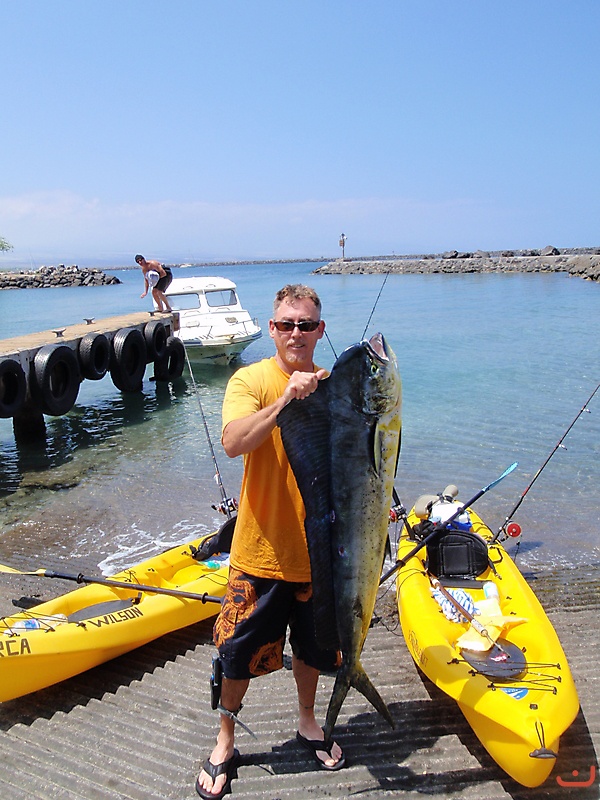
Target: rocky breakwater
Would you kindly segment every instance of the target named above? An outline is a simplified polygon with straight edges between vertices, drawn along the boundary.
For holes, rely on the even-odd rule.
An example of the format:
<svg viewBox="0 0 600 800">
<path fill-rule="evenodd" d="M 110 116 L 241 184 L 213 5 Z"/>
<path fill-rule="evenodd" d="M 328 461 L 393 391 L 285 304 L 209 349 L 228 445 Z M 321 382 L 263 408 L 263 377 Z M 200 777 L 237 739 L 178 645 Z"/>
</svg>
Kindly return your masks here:
<svg viewBox="0 0 600 800">
<path fill-rule="evenodd" d="M 109 285 L 122 283 L 119 279 L 113 276 L 105 274 L 102 270 L 96 268 L 82 269 L 75 265 L 69 266 L 60 265 L 56 266 L 43 266 L 36 270 L 16 272 L 0 272 L 0 289 L 21 289 Z"/>
<path fill-rule="evenodd" d="M 409 256 L 383 257 L 368 259 L 346 259 L 333 261 L 315 270 L 315 274 L 361 274 L 377 273 L 422 274 L 445 273 L 456 274 L 481 273 L 542 272 L 565 272 L 571 275 L 594 281 L 600 281 L 600 248 L 585 251 L 567 250 L 561 252 L 552 246 L 540 251 L 486 253 L 479 251 L 475 253 L 460 253 L 453 251 L 439 255 L 413 257 Z"/>
</svg>

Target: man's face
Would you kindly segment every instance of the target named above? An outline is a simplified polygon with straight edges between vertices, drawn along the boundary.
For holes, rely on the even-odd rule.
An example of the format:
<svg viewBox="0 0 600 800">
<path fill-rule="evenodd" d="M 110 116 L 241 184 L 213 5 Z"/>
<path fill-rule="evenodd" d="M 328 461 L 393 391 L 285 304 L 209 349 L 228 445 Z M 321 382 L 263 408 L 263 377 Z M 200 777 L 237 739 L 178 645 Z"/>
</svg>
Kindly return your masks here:
<svg viewBox="0 0 600 800">
<path fill-rule="evenodd" d="M 275 343 L 278 363 L 285 371 L 290 373 L 296 370 L 312 371 L 314 351 L 318 340 L 322 338 L 325 327 L 325 322 L 319 319 L 319 311 L 311 299 L 291 300 L 284 299 L 280 304 L 273 319 L 269 320 L 269 333 Z M 292 323 L 302 322 L 319 322 L 314 331 L 302 331 L 295 324 L 291 331 L 277 330 L 276 323 Z"/>
</svg>

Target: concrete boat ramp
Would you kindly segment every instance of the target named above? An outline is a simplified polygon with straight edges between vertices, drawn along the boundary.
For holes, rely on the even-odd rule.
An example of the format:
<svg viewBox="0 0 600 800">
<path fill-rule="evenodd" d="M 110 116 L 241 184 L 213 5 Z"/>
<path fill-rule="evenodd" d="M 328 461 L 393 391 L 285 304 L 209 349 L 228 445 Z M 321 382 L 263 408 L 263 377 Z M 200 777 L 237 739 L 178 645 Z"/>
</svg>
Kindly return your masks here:
<svg viewBox="0 0 600 800">
<path fill-rule="evenodd" d="M 243 757 L 238 779 L 233 781 L 233 796 L 253 800 L 306 800 L 310 798 L 356 798 L 360 800 L 433 797 L 466 800 L 557 800 L 599 798 L 598 754 L 600 750 L 600 676 L 598 666 L 600 647 L 600 580 L 597 573 L 588 575 L 545 574 L 534 583 L 536 592 L 549 613 L 565 649 L 578 688 L 582 708 L 573 726 L 563 736 L 557 765 L 543 787 L 526 790 L 503 773 L 478 742 L 455 704 L 419 675 L 403 642 L 390 590 L 379 599 L 376 609 L 378 616 L 366 641 L 363 664 L 391 709 L 397 728 L 393 731 L 354 690 L 347 696 L 335 731 L 346 753 L 348 767 L 338 772 L 320 771 L 295 741 L 296 695 L 289 668 L 252 683 L 241 717 L 259 737 L 257 741 L 241 731 L 237 743 Z M 194 780 L 201 763 L 212 750 L 217 723 L 216 713 L 210 710 L 208 683 L 213 649 L 210 621 L 180 631 L 58 685 L 0 706 L 0 796 L 6 800 L 61 798 L 65 800 L 170 800 L 195 798 Z M 334 680 L 324 675 L 318 694 L 318 713 L 323 719 Z M 22 579 L 20 591 L 31 581 L 31 592 L 41 589 L 39 578 Z M 52 586 L 56 593 L 72 588 Z"/>
</svg>

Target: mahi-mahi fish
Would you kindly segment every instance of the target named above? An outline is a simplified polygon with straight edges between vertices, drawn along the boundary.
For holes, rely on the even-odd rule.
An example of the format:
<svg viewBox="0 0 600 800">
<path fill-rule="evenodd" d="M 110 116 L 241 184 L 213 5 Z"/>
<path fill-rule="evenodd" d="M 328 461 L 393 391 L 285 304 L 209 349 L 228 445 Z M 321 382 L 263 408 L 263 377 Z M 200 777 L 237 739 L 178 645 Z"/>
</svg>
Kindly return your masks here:
<svg viewBox="0 0 600 800">
<path fill-rule="evenodd" d="M 315 392 L 305 399 L 291 401 L 278 415 L 283 443 L 305 505 L 305 527 L 311 567 L 317 641 L 321 647 L 341 650 L 342 657 L 328 709 L 324 730 L 326 740 L 330 740 L 340 709 L 351 686 L 360 691 L 393 727 L 393 720 L 386 705 L 361 664 L 360 657 L 371 621 L 384 559 L 394 479 L 400 447 L 401 427 L 401 382 L 395 355 L 381 334 L 377 333 L 372 338 L 353 345 L 344 351 L 334 364 L 330 376 L 322 380 Z"/>
</svg>

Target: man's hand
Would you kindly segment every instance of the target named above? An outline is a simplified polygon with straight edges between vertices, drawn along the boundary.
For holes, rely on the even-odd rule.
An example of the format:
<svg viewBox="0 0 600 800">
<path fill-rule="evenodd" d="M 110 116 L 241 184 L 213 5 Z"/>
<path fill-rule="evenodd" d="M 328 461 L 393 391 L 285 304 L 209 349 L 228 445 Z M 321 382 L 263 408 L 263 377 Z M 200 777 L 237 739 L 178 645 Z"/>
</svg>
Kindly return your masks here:
<svg viewBox="0 0 600 800">
<path fill-rule="evenodd" d="M 297 371 L 293 372 L 288 381 L 285 392 L 282 396 L 285 405 L 293 399 L 304 399 L 317 390 L 319 381 L 326 377 L 327 373 L 325 369 L 321 369 L 316 372 L 305 372 Z"/>
</svg>

